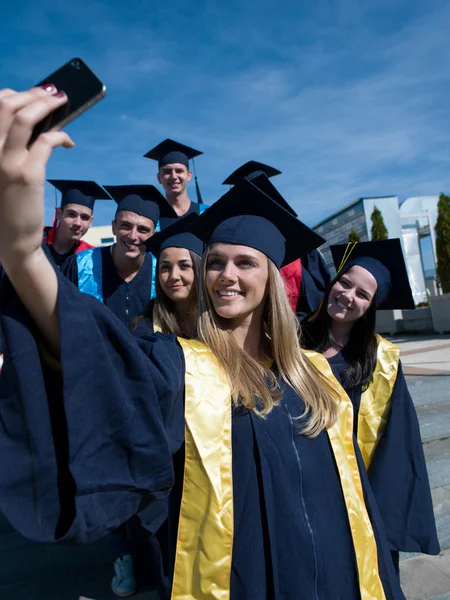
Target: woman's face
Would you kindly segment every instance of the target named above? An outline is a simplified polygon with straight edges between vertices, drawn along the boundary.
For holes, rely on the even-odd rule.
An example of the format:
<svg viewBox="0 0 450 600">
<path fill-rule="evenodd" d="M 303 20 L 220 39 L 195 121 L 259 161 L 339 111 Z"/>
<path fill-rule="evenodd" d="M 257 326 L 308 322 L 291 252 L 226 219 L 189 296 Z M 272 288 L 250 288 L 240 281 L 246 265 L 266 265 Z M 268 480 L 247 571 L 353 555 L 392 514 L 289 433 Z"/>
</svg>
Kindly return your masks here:
<svg viewBox="0 0 450 600">
<path fill-rule="evenodd" d="M 343 323 L 354 323 L 365 314 L 371 305 L 377 289 L 377 282 L 372 274 L 362 267 L 358 266 L 354 266 L 341 276 L 331 289 L 328 299 L 327 311 L 330 317 L 334 320 Z"/>
<path fill-rule="evenodd" d="M 170 247 L 162 251 L 159 258 L 158 275 L 160 285 L 162 290 L 168 298 L 174 302 L 184 301 L 192 296 L 194 291 L 195 279 L 193 264 L 189 250 L 182 248 Z"/>
<path fill-rule="evenodd" d="M 217 314 L 223 318 L 242 320 L 250 316 L 256 311 L 260 311 L 262 317 L 267 292 L 268 274 L 268 259 L 263 253 L 247 246 L 221 243 L 214 243 L 209 252 L 206 265 L 206 285 L 209 296 Z"/>
</svg>

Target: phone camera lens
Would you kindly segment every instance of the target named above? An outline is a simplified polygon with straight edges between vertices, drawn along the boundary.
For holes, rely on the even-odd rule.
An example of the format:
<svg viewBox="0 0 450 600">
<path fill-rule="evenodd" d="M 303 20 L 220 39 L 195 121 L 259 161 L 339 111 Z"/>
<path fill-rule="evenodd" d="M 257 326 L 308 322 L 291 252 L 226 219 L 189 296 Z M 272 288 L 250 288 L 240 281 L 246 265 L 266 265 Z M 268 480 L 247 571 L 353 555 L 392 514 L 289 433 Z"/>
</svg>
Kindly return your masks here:
<svg viewBox="0 0 450 600">
<path fill-rule="evenodd" d="M 76 60 L 74 60 L 71 62 L 71 66 L 77 70 L 80 70 L 81 64 L 80 66 L 80 61 Z"/>
</svg>

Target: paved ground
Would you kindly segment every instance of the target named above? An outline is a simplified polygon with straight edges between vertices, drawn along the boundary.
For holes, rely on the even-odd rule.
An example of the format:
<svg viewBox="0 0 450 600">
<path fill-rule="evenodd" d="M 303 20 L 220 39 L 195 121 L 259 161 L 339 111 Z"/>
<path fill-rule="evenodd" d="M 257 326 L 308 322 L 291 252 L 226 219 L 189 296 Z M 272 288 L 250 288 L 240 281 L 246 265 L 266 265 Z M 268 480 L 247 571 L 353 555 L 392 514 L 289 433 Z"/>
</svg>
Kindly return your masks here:
<svg viewBox="0 0 450 600">
<path fill-rule="evenodd" d="M 403 556 L 401 566 L 402 585 L 408 600 L 450 600 L 450 336 L 406 336 L 390 338 L 400 346 L 404 369 L 420 422 L 437 521 L 439 535 L 443 552 L 439 557 Z M 110 592 L 111 566 L 111 551 L 107 540 L 103 540 L 90 547 L 76 547 L 72 548 L 32 544 L 16 534 L 0 517 L 0 600 L 112 600 L 116 597 Z M 158 600 L 158 594 L 149 585 L 141 587 L 139 593 L 134 596 L 137 600 Z"/>
<path fill-rule="evenodd" d="M 391 338 L 400 348 L 403 367 L 419 418 L 430 480 L 440 541 L 443 551 L 439 557 L 431 557 L 419 555 L 402 556 L 401 577 L 402 587 L 408 600 L 450 600 L 450 336 L 409 336 L 405 335 Z"/>
</svg>

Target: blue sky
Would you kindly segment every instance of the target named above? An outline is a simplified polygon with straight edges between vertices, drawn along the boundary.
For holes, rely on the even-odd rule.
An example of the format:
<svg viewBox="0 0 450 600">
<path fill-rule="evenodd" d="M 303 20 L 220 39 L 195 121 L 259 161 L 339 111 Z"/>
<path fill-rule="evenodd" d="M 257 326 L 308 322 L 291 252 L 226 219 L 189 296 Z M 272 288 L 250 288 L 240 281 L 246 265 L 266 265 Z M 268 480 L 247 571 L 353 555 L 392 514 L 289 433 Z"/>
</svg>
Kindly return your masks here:
<svg viewBox="0 0 450 600">
<path fill-rule="evenodd" d="M 108 86 L 108 97 L 67 128 L 77 145 L 72 151 L 56 150 L 49 164 L 48 177 L 93 179 L 102 184 L 155 183 L 156 165 L 141 155 L 168 136 L 205 152 L 195 163 L 204 199 L 209 204 L 226 191 L 221 183 L 230 172 L 248 159 L 260 160 L 278 168 L 284 173 L 273 181 L 303 219 L 310 225 L 360 196 L 398 195 L 402 200 L 409 196 L 450 192 L 450 138 L 449 117 L 450 81 L 449 2 L 410 0 L 290 0 L 283 2 L 264 0 L 191 1 L 119 0 L 81 2 L 40 0 L 3 5 L 0 44 L 0 85 L 24 90 L 74 56 L 81 56 Z M 109 223 L 114 209 L 110 202 L 96 208 L 96 224 Z M 50 223 L 54 196 L 49 186 L 46 192 L 46 218 Z"/>
</svg>

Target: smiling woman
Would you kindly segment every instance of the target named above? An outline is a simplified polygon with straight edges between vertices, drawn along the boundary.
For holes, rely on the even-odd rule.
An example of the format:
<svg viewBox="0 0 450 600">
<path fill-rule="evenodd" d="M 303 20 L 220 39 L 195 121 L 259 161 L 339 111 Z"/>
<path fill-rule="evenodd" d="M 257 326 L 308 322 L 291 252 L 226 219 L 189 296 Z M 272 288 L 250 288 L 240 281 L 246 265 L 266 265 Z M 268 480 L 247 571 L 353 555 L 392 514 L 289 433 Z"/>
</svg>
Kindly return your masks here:
<svg viewBox="0 0 450 600">
<path fill-rule="evenodd" d="M 351 398 L 354 409 L 354 431 L 387 531 L 397 570 L 399 551 L 437 554 L 439 549 L 430 491 L 416 413 L 403 376 L 398 349 L 390 342 L 375 334 L 376 308 L 410 308 L 414 307 L 400 241 L 394 240 L 353 244 L 331 247 L 337 273 L 318 311 L 302 324 L 305 343 L 313 349 L 322 352 Z M 420 519 L 409 519 L 412 514 L 420 515 Z"/>
</svg>

